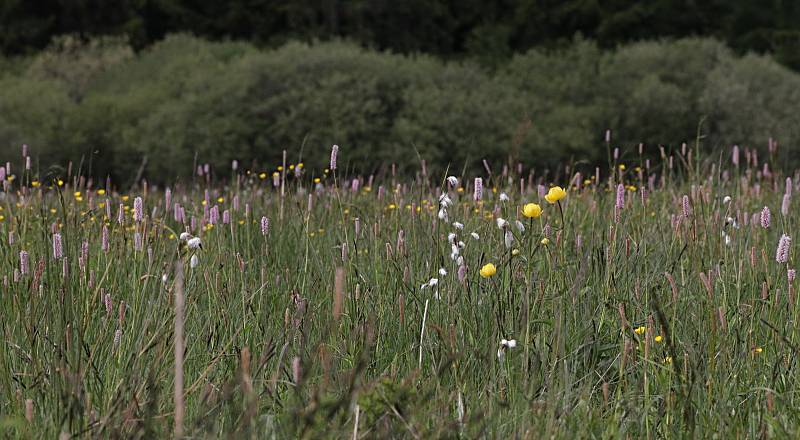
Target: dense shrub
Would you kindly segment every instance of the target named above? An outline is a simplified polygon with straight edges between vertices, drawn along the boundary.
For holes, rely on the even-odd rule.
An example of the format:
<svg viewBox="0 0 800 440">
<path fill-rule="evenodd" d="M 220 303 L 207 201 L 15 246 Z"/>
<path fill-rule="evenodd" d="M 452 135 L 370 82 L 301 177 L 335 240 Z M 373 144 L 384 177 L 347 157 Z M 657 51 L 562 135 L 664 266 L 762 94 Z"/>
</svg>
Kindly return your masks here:
<svg viewBox="0 0 800 440">
<path fill-rule="evenodd" d="M 704 39 L 635 43 L 610 52 L 599 49 L 593 42 L 579 39 L 559 51 L 530 50 L 491 72 L 469 62 L 446 62 L 426 56 L 407 56 L 371 51 L 343 42 L 309 45 L 292 42 L 276 50 L 262 51 L 244 43 L 213 43 L 177 34 L 135 55 L 121 40 L 108 39 L 81 45 L 66 37 L 36 57 L 0 61 L 0 146 L 11 149 L 28 142 L 38 155 L 40 171 L 69 159 L 98 176 L 113 174 L 124 185 L 141 172 L 148 180 L 161 181 L 189 176 L 197 163 L 211 163 L 219 175 L 225 175 L 233 158 L 257 157 L 260 163 L 242 164 L 250 169 L 273 169 L 286 149 L 292 161 L 302 160 L 312 168 L 325 166 L 330 145 L 342 145 L 344 165 L 365 172 L 380 171 L 393 162 L 406 171 L 425 158 L 432 172 L 478 166 L 483 158 L 497 167 L 511 158 L 542 169 L 569 160 L 600 163 L 607 157 L 601 134 L 608 128 L 614 129 L 614 144 L 678 145 L 696 138 L 699 129 L 708 148 L 719 148 L 735 143 L 760 147 L 772 135 L 790 152 L 800 143 L 796 114 L 800 113 L 800 77 L 765 57 L 750 55 L 739 59 L 720 42 Z"/>
</svg>

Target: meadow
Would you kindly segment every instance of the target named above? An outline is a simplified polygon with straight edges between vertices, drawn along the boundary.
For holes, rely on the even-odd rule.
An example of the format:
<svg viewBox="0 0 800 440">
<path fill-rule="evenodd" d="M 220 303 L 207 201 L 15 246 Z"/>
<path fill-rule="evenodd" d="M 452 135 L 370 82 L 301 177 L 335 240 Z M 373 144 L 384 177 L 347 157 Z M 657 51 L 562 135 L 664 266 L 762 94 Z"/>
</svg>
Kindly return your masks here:
<svg viewBox="0 0 800 440">
<path fill-rule="evenodd" d="M 139 180 L 132 188 L 85 176 L 72 164 L 59 172 L 37 170 L 30 150 L 6 152 L 2 159 L 28 165 L 0 167 L 0 253 L 2 353 L 0 357 L 0 436 L 14 438 L 709 438 L 798 438 L 798 329 L 793 245 L 800 175 L 782 169 L 773 140 L 762 148 L 705 149 L 700 142 L 672 150 L 649 146 L 615 148 L 610 136 L 602 147 L 609 163 L 601 168 L 565 166 L 545 173 L 530 164 L 485 163 L 482 172 L 429 175 L 423 161 L 414 176 L 395 175 L 389 167 L 377 175 L 361 175 L 347 167 L 348 146 L 333 147 L 328 168 L 311 169 L 292 156 L 254 170 L 235 160 L 225 172 L 195 163 L 193 177 L 158 187 Z"/>
</svg>

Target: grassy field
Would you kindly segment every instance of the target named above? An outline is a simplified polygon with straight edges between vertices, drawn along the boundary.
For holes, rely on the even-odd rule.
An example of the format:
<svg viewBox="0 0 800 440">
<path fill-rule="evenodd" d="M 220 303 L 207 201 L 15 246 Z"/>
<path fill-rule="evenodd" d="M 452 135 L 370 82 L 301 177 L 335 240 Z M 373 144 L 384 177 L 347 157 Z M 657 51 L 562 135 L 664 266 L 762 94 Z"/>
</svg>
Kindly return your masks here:
<svg viewBox="0 0 800 440">
<path fill-rule="evenodd" d="M 344 169 L 314 170 L 288 163 L 254 171 L 234 167 L 233 178 L 220 181 L 210 169 L 167 190 L 142 184 L 122 191 L 111 182 L 87 180 L 74 172 L 46 176 L 33 170 L 5 169 L 0 216 L 0 266 L 3 351 L 0 357 L 0 431 L 3 437 L 40 438 L 443 438 L 797 438 L 800 403 L 797 358 L 799 343 L 792 243 L 798 209 L 791 196 L 800 180 L 786 176 L 764 151 L 760 160 L 751 150 L 710 156 L 696 146 L 644 160 L 640 150 L 625 151 L 602 170 L 578 173 L 568 167 L 548 176 L 489 164 L 482 175 L 427 176 L 422 166 L 416 178 L 353 175 Z"/>
</svg>

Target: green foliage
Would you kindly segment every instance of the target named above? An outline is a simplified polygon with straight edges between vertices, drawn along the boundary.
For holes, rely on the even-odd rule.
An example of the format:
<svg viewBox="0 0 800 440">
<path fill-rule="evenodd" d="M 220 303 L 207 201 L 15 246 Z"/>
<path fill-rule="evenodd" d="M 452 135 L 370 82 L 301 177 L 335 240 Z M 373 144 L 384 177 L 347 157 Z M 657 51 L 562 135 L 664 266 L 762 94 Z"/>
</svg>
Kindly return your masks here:
<svg viewBox="0 0 800 440">
<path fill-rule="evenodd" d="M 0 352 L 0 436 L 10 438 L 173 438 L 173 425 L 181 423 L 186 438 L 360 438 L 551 438 L 799 438 L 800 426 L 797 362 L 800 343 L 795 273 L 799 255 L 783 235 L 796 235 L 800 205 L 782 196 L 798 190 L 796 175 L 778 171 L 774 156 L 755 164 L 748 149 L 737 166 L 700 153 L 703 146 L 689 146 L 674 166 L 616 167 L 609 178 L 571 187 L 557 205 L 541 200 L 535 187 L 546 178 L 516 184 L 527 176 L 513 169 L 501 177 L 469 173 L 454 186 L 437 177 L 376 176 L 370 191 L 367 176 L 344 175 L 342 167 L 313 183 L 321 168 L 286 174 L 283 189 L 242 170 L 229 180 L 181 182 L 164 189 L 109 190 L 76 174 L 63 174 L 63 187 L 37 180 L 37 170 L 21 170 L 4 183 L 0 225 L 0 330 L 5 344 Z M 532 201 L 543 206 L 538 218 L 524 218 L 521 206 Z M 473 177 L 487 178 L 482 200 L 473 200 Z M 205 210 L 225 212 L 230 223 L 202 220 Z M 769 228 L 758 219 L 765 206 L 773 212 Z M 496 272 L 484 279 L 479 270 L 486 263 L 496 264 Z M 355 192 L 344 179 L 361 179 L 363 188 Z M 174 219 L 174 202 L 187 212 L 184 219 Z M 191 246 L 181 232 L 189 233 L 203 246 Z M 346 164 L 350 149 L 341 147 L 339 160 Z M 185 299 L 185 314 L 175 312 L 180 297 Z M 268 231 L 261 232 L 261 216 L 270 220 Z M 16 149 L 0 156 L 0 162 L 19 154 Z M 760 172 L 768 162 L 776 171 Z M 498 229 L 499 216 L 509 223 Z"/>
<path fill-rule="evenodd" d="M 799 76 L 765 57 L 751 55 L 739 59 L 723 43 L 705 39 L 637 43 L 609 51 L 581 38 L 557 50 L 535 50 L 518 56 L 491 72 L 470 62 L 446 62 L 425 56 L 407 56 L 377 52 L 343 42 L 313 44 L 293 43 L 265 52 L 245 43 L 212 43 L 184 35 L 174 35 L 136 55 L 118 38 L 84 44 L 68 37 L 35 57 L 2 61 L 8 68 L 0 79 L 0 145 L 10 148 L 25 142 L 36 147 L 42 168 L 72 160 L 100 178 L 110 174 L 126 185 L 139 174 L 155 182 L 190 176 L 198 163 L 211 163 L 218 175 L 227 175 L 232 160 L 248 157 L 256 160 L 243 165 L 251 169 L 273 168 L 287 149 L 291 159 L 321 168 L 332 144 L 345 145 L 350 153 L 344 165 L 368 172 L 385 170 L 394 162 L 400 171 L 415 169 L 422 158 L 431 173 L 445 169 L 477 169 L 484 158 L 494 166 L 521 161 L 544 169 L 571 158 L 591 165 L 607 159 L 601 133 L 613 128 L 615 145 L 639 144 L 673 146 L 696 139 L 699 124 L 706 145 L 716 149 L 733 143 L 762 146 L 770 135 L 791 151 L 800 141 L 794 115 L 800 113 Z"/>
<path fill-rule="evenodd" d="M 63 1 L 47 0 L 6 0 L 0 4 L 0 52 L 8 54 L 28 53 L 45 47 L 54 35 L 75 34 L 88 38 L 106 35 L 125 35 L 137 49 L 148 47 L 171 33 L 185 32 L 216 40 L 244 40 L 261 46 L 277 47 L 291 40 L 324 41 L 346 38 L 368 47 L 404 53 L 424 53 L 450 58 L 474 58 L 489 66 L 497 66 L 516 54 L 538 47 L 556 47 L 579 34 L 596 40 L 605 48 L 647 39 L 699 36 L 718 38 L 740 52 L 773 53 L 779 61 L 795 69 L 800 68 L 800 4 L 792 0 L 715 0 L 693 1 L 681 0 L 611 1 L 563 0 L 557 1 L 525 0 L 492 2 L 468 0 L 342 1 L 331 0 L 304 2 L 293 0 L 176 0 L 105 2 L 82 0 Z"/>
</svg>

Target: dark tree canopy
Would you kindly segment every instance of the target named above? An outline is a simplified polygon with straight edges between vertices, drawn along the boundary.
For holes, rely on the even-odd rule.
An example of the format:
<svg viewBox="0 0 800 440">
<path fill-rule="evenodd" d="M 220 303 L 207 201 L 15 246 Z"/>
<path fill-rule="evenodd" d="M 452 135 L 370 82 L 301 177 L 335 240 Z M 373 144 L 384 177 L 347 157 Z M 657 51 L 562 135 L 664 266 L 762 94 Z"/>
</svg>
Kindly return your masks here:
<svg viewBox="0 0 800 440">
<path fill-rule="evenodd" d="M 20 54 L 43 48 L 58 34 L 76 34 L 85 38 L 101 35 L 127 35 L 134 47 L 143 48 L 173 32 L 190 32 L 207 38 L 246 40 L 262 46 L 277 46 L 291 39 L 318 40 L 345 38 L 373 48 L 404 53 L 424 52 L 448 58 L 472 56 L 491 64 L 536 46 L 553 46 L 572 39 L 577 34 L 596 39 L 602 48 L 636 40 L 667 37 L 712 36 L 722 40 L 738 51 L 771 52 L 780 62 L 800 70 L 800 2 L 783 0 L 518 0 L 483 1 L 477 0 L 313 0 L 305 1 L 273 0 L 5 0 L 0 3 L 0 50 L 6 54 Z"/>
</svg>

